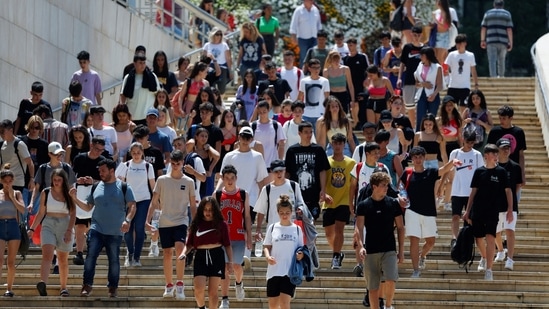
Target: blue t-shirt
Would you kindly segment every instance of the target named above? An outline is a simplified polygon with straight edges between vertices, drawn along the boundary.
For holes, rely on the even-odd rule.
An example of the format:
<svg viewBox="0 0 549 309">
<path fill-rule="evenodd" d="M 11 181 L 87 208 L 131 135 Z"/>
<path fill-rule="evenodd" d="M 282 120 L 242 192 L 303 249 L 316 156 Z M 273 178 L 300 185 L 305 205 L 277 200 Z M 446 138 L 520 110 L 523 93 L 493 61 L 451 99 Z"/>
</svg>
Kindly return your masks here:
<svg viewBox="0 0 549 309">
<path fill-rule="evenodd" d="M 117 235 L 122 236 L 123 234 L 120 229 L 126 217 L 126 211 L 127 207 L 125 203 L 122 188 L 122 181 L 117 179 L 114 183 L 109 183 L 99 182 L 93 194 L 88 196 L 87 203 L 95 206 L 91 220 L 91 229 L 105 235 Z M 126 203 L 131 202 L 136 202 L 131 188 L 128 184 L 125 199 Z"/>
<path fill-rule="evenodd" d="M 167 152 L 172 152 L 173 148 L 170 142 L 170 140 L 168 136 L 160 131 L 157 130 L 156 132 L 152 133 L 149 134 L 149 141 L 152 146 L 159 149 L 162 153 L 163 154 Z"/>
</svg>

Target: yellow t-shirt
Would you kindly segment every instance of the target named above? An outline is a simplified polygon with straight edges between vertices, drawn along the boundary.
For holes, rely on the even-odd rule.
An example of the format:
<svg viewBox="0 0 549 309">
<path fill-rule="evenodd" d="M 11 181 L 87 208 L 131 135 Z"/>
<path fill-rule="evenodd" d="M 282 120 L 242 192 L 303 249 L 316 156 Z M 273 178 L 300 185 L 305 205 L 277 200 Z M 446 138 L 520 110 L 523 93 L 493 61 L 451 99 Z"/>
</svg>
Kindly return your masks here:
<svg viewBox="0 0 549 309">
<path fill-rule="evenodd" d="M 323 209 L 334 208 L 344 205 L 349 205 L 349 193 L 351 182 L 351 176 L 350 174 L 356 163 L 355 160 L 345 156 L 343 161 L 335 161 L 332 156 L 328 157 L 330 168 L 327 173 L 326 193 L 334 199 L 332 204 L 323 203 L 322 207 Z"/>
</svg>

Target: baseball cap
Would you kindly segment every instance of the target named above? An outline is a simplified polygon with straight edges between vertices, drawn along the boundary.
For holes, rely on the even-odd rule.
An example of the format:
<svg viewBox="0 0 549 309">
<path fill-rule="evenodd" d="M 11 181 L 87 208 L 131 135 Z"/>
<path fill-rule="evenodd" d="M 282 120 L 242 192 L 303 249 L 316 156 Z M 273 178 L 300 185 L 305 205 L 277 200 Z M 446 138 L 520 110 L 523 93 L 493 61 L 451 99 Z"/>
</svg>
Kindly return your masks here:
<svg viewBox="0 0 549 309">
<path fill-rule="evenodd" d="M 286 169 L 285 164 L 286 163 L 282 160 L 277 159 L 277 160 L 272 161 L 270 165 L 270 171 L 272 172 L 281 171 L 279 170 L 284 170 Z"/>
<path fill-rule="evenodd" d="M 51 142 L 48 146 L 48 152 L 53 154 L 56 155 L 62 152 L 65 152 L 65 150 L 63 149 L 61 144 L 57 142 Z"/>
<path fill-rule="evenodd" d="M 443 104 L 445 104 L 449 102 L 456 102 L 456 101 L 453 96 L 447 95 L 443 98 Z"/>
<path fill-rule="evenodd" d="M 390 111 L 386 110 L 384 110 L 383 112 L 382 110 L 380 117 L 380 121 L 383 122 L 389 120 L 387 121 L 392 121 L 393 118 Z"/>
<path fill-rule="evenodd" d="M 501 138 L 496 142 L 496 146 L 500 147 L 498 148 L 507 147 L 511 147 L 511 141 L 509 139 L 505 138 Z"/>
<path fill-rule="evenodd" d="M 239 132 L 239 135 L 245 135 L 253 137 L 254 135 L 253 131 L 251 127 L 245 126 L 246 127 L 242 127 Z"/>
<path fill-rule="evenodd" d="M 146 116 L 153 115 L 157 117 L 157 118 L 159 117 L 159 113 L 157 109 L 155 108 L 149 108 L 147 111 Z"/>
<path fill-rule="evenodd" d="M 90 114 L 103 113 L 107 112 L 106 111 L 103 106 L 99 105 L 94 105 L 96 106 L 91 106 L 90 109 Z"/>
</svg>

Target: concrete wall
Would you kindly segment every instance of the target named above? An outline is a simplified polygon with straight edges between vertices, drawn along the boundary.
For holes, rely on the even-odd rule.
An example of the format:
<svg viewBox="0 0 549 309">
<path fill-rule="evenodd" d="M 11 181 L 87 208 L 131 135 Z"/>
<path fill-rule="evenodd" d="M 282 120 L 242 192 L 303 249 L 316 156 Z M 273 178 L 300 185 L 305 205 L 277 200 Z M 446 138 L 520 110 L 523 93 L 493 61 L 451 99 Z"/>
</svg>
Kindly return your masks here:
<svg viewBox="0 0 549 309">
<path fill-rule="evenodd" d="M 112 0 L 3 0 L 0 12 L 0 36 L 3 41 L 0 45 L 0 118 L 15 119 L 20 100 L 29 97 L 30 87 L 34 81 L 40 81 L 45 84 L 44 99 L 52 104 L 53 108 L 60 106 L 60 100 L 68 95 L 68 87 L 72 74 L 80 69 L 76 57 L 78 51 L 87 50 L 91 55 L 91 67 L 100 73 L 104 89 L 122 79 L 123 67 L 132 61 L 135 46 L 142 45 L 147 47 L 149 65 L 156 50 L 164 50 L 170 59 L 175 58 L 187 51 L 181 42 L 174 39 L 148 21 L 132 14 Z M 104 95 L 103 102 L 108 108 L 117 102 L 118 94 Z"/>
</svg>

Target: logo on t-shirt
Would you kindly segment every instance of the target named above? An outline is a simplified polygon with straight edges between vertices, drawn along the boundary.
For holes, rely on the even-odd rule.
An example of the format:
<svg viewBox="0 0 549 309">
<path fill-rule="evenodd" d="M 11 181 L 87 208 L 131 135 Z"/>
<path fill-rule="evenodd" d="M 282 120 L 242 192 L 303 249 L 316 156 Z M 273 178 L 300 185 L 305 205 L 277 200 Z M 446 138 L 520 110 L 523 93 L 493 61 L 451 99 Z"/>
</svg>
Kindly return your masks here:
<svg viewBox="0 0 549 309">
<path fill-rule="evenodd" d="M 185 190 L 186 188 L 186 186 L 185 185 L 181 185 L 180 188 L 180 190 Z"/>
<path fill-rule="evenodd" d="M 203 236 L 203 235 L 213 231 L 215 231 L 215 229 L 208 229 L 210 230 L 201 231 L 197 231 L 196 233 L 196 237 L 200 237 Z"/>
</svg>

